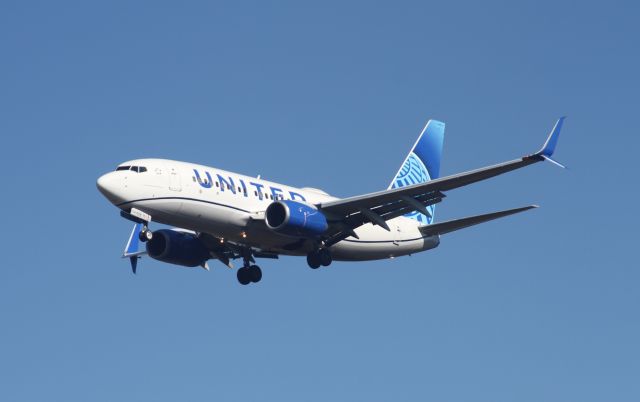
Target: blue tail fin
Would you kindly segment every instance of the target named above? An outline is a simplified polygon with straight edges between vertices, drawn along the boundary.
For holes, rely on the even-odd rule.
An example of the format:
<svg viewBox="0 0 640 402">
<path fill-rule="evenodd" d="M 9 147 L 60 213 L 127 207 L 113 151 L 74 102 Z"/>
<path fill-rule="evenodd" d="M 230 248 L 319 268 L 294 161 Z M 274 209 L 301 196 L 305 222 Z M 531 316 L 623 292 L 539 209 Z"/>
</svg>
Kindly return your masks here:
<svg viewBox="0 0 640 402">
<path fill-rule="evenodd" d="M 444 135 L 445 127 L 445 123 L 435 120 L 429 120 L 389 186 L 389 189 L 394 188 L 402 187 L 425 182 L 438 178 L 440 171 L 440 165 Z M 429 224 L 433 221 L 435 207 L 432 205 L 427 207 L 428 211 L 431 213 L 431 217 L 425 215 L 419 212 L 415 211 L 404 216 L 417 220 L 420 224 Z"/>
</svg>

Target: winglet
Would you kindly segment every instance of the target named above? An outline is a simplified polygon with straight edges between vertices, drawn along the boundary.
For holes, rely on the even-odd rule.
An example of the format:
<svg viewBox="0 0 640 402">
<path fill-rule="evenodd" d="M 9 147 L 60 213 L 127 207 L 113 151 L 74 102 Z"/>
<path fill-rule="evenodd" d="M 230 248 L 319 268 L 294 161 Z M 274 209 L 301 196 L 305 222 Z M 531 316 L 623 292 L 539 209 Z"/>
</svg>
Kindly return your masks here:
<svg viewBox="0 0 640 402">
<path fill-rule="evenodd" d="M 133 274 L 136 274 L 137 268 L 138 256 L 132 256 L 131 258 L 130 256 L 130 261 Z"/>
<path fill-rule="evenodd" d="M 557 121 L 548 137 L 541 150 L 536 153 L 535 155 L 539 156 L 546 160 L 551 162 L 565 169 L 565 166 L 551 158 L 551 157 L 555 151 L 561 130 L 565 117 L 563 116 L 557 120 Z"/>
<path fill-rule="evenodd" d="M 138 253 L 139 243 L 139 235 L 142 229 L 143 224 L 140 223 L 135 224 L 127 243 L 122 257 L 128 257 L 132 255 L 136 255 Z"/>
<path fill-rule="evenodd" d="M 139 257 L 147 252 L 145 251 L 139 251 L 139 235 L 142 229 L 143 225 L 142 223 L 138 223 L 134 225 L 134 226 L 123 253 L 123 258 L 129 258 L 130 260 L 132 271 L 135 275 L 137 270 L 137 264 Z"/>
</svg>

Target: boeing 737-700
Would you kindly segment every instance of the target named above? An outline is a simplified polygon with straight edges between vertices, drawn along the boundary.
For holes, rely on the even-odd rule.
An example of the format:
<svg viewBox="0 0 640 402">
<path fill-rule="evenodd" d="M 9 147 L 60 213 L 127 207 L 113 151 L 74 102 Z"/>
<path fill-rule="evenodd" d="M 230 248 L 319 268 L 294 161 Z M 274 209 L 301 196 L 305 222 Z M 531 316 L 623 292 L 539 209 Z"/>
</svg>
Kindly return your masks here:
<svg viewBox="0 0 640 402">
<path fill-rule="evenodd" d="M 139 257 L 146 255 L 160 261 L 181 266 L 209 268 L 208 261 L 214 259 L 233 269 L 232 260 L 241 259 L 243 264 L 237 271 L 237 279 L 243 285 L 259 282 L 263 272 L 254 262 L 259 258 L 277 258 L 281 255 L 306 256 L 308 265 L 314 269 L 329 265 L 334 261 L 361 261 L 385 259 L 409 255 L 437 247 L 443 234 L 531 209 L 534 205 L 442 222 L 434 222 L 434 206 L 445 198 L 445 192 L 545 160 L 563 166 L 552 159 L 564 118 L 559 118 L 543 146 L 538 152 L 507 162 L 441 178 L 440 167 L 445 124 L 435 120 L 429 120 L 386 190 L 344 198 L 336 198 L 321 190 L 308 187 L 298 188 L 192 163 L 160 159 L 142 159 L 125 162 L 97 180 L 97 187 L 104 196 L 120 210 L 121 216 L 135 223 L 122 257 L 128 257 L 135 274 Z M 152 231 L 149 226 L 152 221 L 174 227 Z M 145 250 L 139 250 L 140 243 L 145 243 Z"/>
</svg>

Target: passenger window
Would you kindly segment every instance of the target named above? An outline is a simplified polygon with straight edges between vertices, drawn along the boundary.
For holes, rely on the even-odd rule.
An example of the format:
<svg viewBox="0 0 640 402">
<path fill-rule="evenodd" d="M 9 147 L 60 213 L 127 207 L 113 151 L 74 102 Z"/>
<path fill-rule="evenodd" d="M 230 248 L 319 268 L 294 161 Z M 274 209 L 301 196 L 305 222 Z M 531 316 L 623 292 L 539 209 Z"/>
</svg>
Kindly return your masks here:
<svg viewBox="0 0 640 402">
<path fill-rule="evenodd" d="M 217 187 L 219 187 L 219 184 L 216 180 L 215 185 Z"/>
</svg>

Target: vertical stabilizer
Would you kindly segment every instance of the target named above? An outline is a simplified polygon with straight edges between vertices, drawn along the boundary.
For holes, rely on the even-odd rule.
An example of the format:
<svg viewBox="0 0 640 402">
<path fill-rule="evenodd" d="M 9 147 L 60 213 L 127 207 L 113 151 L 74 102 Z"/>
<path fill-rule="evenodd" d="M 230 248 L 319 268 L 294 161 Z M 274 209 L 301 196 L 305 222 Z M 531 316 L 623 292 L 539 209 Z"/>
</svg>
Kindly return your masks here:
<svg viewBox="0 0 640 402">
<path fill-rule="evenodd" d="M 422 183 L 438 178 L 440 173 L 440 165 L 444 135 L 445 127 L 445 123 L 435 120 L 429 120 L 389 186 L 389 189 L 407 186 L 415 184 Z M 415 211 L 404 216 L 417 220 L 421 224 L 429 224 L 433 221 L 435 205 L 427 206 L 427 208 L 431 215 L 430 217 L 419 212 Z"/>
</svg>

